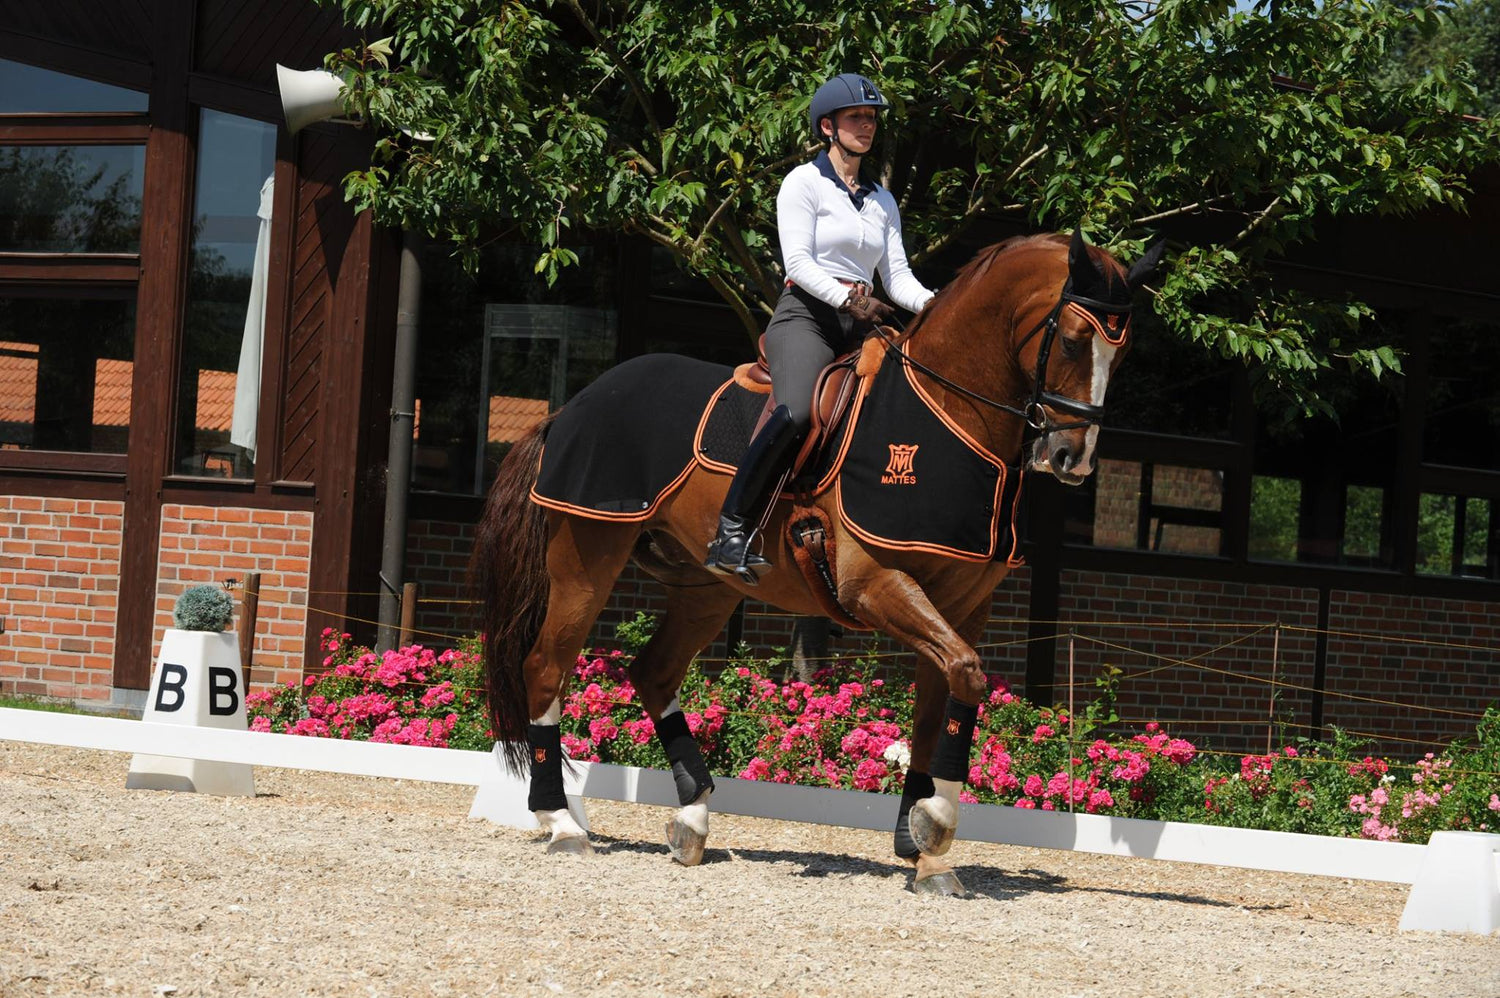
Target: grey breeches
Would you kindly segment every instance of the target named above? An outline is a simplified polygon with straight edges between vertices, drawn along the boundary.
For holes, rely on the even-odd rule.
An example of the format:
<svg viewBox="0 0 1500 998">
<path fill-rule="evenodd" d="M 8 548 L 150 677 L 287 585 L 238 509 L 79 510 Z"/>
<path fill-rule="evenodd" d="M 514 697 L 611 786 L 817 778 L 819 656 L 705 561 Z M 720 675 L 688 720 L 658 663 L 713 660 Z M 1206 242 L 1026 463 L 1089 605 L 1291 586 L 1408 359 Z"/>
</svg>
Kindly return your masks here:
<svg viewBox="0 0 1500 998">
<path fill-rule="evenodd" d="M 796 286 L 784 288 L 765 334 L 765 348 L 776 401 L 786 406 L 799 427 L 805 430 L 810 423 L 813 391 L 817 376 L 835 357 L 854 348 L 851 318 Z"/>
</svg>

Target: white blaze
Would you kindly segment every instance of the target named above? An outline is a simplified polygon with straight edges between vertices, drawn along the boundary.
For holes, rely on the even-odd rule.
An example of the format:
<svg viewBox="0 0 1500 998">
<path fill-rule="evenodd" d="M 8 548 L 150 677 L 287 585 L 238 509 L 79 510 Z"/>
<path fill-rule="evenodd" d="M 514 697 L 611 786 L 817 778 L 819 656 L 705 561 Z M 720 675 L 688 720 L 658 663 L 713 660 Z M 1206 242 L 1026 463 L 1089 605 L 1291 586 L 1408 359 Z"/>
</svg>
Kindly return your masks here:
<svg viewBox="0 0 1500 998">
<path fill-rule="evenodd" d="M 1095 406 L 1103 406 L 1112 364 L 1118 347 L 1105 341 L 1103 337 L 1096 334 L 1092 339 L 1092 357 L 1093 363 L 1089 402 Z M 1099 428 L 1098 424 L 1092 424 L 1086 429 L 1084 451 L 1073 471 L 1081 475 L 1091 474 Z"/>
</svg>

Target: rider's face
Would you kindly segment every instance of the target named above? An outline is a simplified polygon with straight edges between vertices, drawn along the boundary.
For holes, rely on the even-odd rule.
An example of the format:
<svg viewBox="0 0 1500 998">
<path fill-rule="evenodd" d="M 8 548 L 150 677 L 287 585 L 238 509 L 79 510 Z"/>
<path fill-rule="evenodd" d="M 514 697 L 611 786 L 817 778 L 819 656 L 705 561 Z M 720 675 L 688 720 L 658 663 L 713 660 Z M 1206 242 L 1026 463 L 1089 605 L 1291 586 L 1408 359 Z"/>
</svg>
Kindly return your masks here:
<svg viewBox="0 0 1500 998">
<path fill-rule="evenodd" d="M 866 106 L 842 109 L 834 113 L 833 119 L 836 124 L 840 140 L 853 151 L 857 153 L 864 153 L 869 151 L 877 130 L 878 116 L 875 108 Z M 825 134 L 831 136 L 833 127 L 829 124 L 824 124 Z"/>
</svg>

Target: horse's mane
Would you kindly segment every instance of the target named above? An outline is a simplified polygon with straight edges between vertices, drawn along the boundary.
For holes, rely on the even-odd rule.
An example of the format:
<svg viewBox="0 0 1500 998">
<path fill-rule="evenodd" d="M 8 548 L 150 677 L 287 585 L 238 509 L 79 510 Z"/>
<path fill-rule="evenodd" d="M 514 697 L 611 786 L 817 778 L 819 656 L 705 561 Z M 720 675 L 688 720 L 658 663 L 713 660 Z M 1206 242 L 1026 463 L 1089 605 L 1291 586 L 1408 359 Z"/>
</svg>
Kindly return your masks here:
<svg viewBox="0 0 1500 998">
<path fill-rule="evenodd" d="M 906 328 L 907 336 L 914 335 L 931 315 L 947 299 L 961 296 L 970 286 L 982 279 L 997 258 L 1017 248 L 1044 243 L 1067 246 L 1070 238 L 1060 233 L 1043 233 L 1011 237 L 982 249 L 958 271 L 953 280 L 938 291 L 931 302 L 920 312 Z M 1091 245 L 1087 248 L 1092 259 L 1103 268 L 1109 287 L 1108 300 L 1130 300 L 1123 267 L 1105 252 Z"/>
</svg>

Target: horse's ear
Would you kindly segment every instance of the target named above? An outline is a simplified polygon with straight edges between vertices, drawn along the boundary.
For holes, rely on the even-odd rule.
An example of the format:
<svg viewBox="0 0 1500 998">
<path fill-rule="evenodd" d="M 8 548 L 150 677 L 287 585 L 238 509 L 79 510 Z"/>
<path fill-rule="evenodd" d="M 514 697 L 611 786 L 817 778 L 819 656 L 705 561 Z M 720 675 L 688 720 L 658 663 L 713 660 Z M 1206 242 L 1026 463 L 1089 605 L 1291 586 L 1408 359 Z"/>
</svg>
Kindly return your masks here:
<svg viewBox="0 0 1500 998">
<path fill-rule="evenodd" d="M 1106 277 L 1105 271 L 1091 258 L 1081 227 L 1075 228 L 1069 247 L 1068 262 L 1074 292 L 1088 296 L 1104 286 Z"/>
<path fill-rule="evenodd" d="M 1165 246 L 1165 240 L 1158 240 L 1131 266 L 1127 274 L 1127 282 L 1132 293 L 1136 292 L 1156 271 L 1164 254 Z"/>
</svg>

